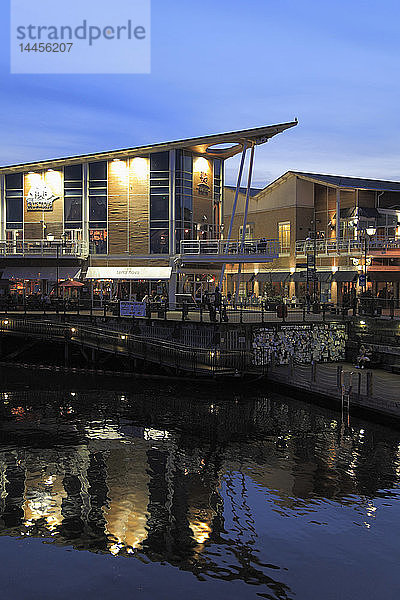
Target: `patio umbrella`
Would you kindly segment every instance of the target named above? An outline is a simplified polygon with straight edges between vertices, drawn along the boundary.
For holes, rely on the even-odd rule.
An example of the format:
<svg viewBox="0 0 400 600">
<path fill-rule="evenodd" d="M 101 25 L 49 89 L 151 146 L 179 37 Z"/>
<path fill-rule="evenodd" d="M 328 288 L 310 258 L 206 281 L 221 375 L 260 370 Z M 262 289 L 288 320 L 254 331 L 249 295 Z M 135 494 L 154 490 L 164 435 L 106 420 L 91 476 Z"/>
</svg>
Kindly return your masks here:
<svg viewBox="0 0 400 600">
<path fill-rule="evenodd" d="M 72 280 L 68 280 L 66 281 L 58 283 L 59 287 L 72 288 L 77 288 L 84 287 L 84 284 L 80 282 Z"/>
</svg>

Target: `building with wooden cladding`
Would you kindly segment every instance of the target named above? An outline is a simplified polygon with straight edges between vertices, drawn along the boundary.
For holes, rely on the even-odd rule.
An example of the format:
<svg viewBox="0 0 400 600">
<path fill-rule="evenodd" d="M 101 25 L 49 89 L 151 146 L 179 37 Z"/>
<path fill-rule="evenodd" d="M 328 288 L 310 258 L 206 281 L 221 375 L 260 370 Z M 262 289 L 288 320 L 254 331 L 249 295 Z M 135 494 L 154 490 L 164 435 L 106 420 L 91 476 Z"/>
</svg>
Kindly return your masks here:
<svg viewBox="0 0 400 600">
<path fill-rule="evenodd" d="M 76 276 L 79 270 L 94 279 L 101 279 L 103 274 L 114 279 L 147 279 L 146 268 L 166 268 L 164 280 L 174 273 L 183 240 L 221 238 L 224 176 L 224 161 L 248 147 L 257 145 L 295 125 L 295 122 L 113 151 L 0 167 L 1 196 L 0 201 L 0 267 L 9 278 L 54 282 L 54 266 L 61 261 L 59 278 Z M 189 270 L 192 274 L 207 271 L 208 265 L 199 256 L 199 264 L 191 264 Z M 183 275 L 185 267 L 184 260 L 180 266 Z"/>
<path fill-rule="evenodd" d="M 324 300 L 339 301 L 353 289 L 357 293 L 369 289 L 373 295 L 381 294 L 399 299 L 400 271 L 400 182 L 336 176 L 293 171 L 289 171 L 261 190 L 253 190 L 250 195 L 246 234 L 246 239 L 277 238 L 279 242 L 279 257 L 267 265 L 254 263 L 245 265 L 241 279 L 241 294 L 271 294 L 304 297 L 308 290 Z M 242 231 L 245 190 L 242 190 L 234 222 L 234 236 L 240 236 Z M 230 222 L 235 189 L 226 187 L 224 194 L 224 222 Z M 237 269 L 233 266 L 228 266 L 228 289 L 234 292 Z M 362 283 L 367 269 L 367 282 Z"/>
</svg>

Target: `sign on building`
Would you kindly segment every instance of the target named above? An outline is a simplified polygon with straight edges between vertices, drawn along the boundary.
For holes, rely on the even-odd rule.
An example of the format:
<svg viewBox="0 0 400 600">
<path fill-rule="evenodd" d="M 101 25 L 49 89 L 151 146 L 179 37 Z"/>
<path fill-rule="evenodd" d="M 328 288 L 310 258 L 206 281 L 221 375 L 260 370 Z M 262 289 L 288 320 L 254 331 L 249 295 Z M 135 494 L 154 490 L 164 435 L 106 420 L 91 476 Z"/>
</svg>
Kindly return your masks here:
<svg viewBox="0 0 400 600">
<path fill-rule="evenodd" d="M 45 184 L 41 184 L 33 187 L 29 191 L 26 199 L 27 207 L 27 211 L 53 211 L 53 202 L 60 197 L 53 194 L 52 190 Z"/>
<path fill-rule="evenodd" d="M 120 301 L 120 317 L 146 317 L 146 302 Z"/>
</svg>

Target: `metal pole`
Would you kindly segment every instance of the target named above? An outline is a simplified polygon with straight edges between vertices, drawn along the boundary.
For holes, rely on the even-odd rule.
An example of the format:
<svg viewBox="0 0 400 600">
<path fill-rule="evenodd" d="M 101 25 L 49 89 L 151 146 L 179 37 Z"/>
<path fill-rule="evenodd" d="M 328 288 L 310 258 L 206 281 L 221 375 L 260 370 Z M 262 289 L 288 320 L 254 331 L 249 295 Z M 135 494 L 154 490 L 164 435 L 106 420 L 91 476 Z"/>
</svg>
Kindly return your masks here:
<svg viewBox="0 0 400 600">
<path fill-rule="evenodd" d="M 231 216 L 229 229 L 227 239 L 227 243 L 225 251 L 226 255 L 229 251 L 229 244 L 231 237 L 236 209 L 237 203 L 243 171 L 246 153 L 248 148 L 248 143 L 246 142 L 243 147 L 241 161 L 238 175 L 234 201 L 232 209 L 232 214 Z M 222 266 L 221 273 L 219 281 L 219 287 L 221 290 L 224 278 L 226 264 L 224 263 Z"/>
<path fill-rule="evenodd" d="M 241 240 L 240 249 L 240 254 L 243 255 L 244 251 L 244 245 L 246 233 L 247 220 L 248 214 L 249 201 L 253 169 L 254 158 L 255 148 L 254 143 L 251 148 L 250 161 L 249 165 L 248 178 L 245 203 L 244 217 L 243 224 Z M 239 263 L 238 271 L 237 284 L 237 297 L 239 296 L 240 290 L 242 263 Z"/>
</svg>

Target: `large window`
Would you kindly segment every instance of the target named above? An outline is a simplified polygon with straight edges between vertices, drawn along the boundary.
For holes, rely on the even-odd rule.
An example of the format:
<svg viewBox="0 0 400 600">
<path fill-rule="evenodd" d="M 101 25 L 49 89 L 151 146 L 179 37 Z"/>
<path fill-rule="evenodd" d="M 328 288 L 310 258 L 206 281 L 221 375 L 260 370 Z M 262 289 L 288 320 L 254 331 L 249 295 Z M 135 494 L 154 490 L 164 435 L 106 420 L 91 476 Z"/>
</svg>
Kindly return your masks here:
<svg viewBox="0 0 400 600">
<path fill-rule="evenodd" d="M 90 250 L 91 254 L 107 254 L 107 229 L 90 229 L 89 234 Z"/>
<path fill-rule="evenodd" d="M 82 229 L 82 194 L 83 190 L 82 179 L 82 165 L 73 165 L 64 167 L 64 221 L 65 229 Z"/>
<path fill-rule="evenodd" d="M 169 223 L 169 152 L 158 152 L 150 155 L 150 252 L 157 254 L 169 253 L 169 235 L 168 231 Z"/>
<path fill-rule="evenodd" d="M 17 174 L 6 175 L 5 180 L 6 211 L 6 229 L 23 229 L 23 176 L 21 172 Z"/>
<path fill-rule="evenodd" d="M 102 162 L 90 163 L 89 166 L 89 228 L 92 229 L 107 230 L 107 162 L 103 161 Z"/>
<path fill-rule="evenodd" d="M 181 150 L 177 150 L 176 153 L 175 206 L 176 232 L 176 241 L 177 247 L 176 249 L 179 253 L 179 244 L 182 239 L 193 239 L 194 235 L 193 228 L 193 158 L 191 153 Z"/>
<path fill-rule="evenodd" d="M 290 253 L 290 222 L 279 222 L 278 225 L 279 252 L 284 254 L 286 253 Z"/>
<path fill-rule="evenodd" d="M 221 224 L 221 211 L 222 189 L 222 161 L 219 159 L 214 159 L 214 173 L 213 188 L 214 210 L 214 225 L 216 226 L 215 237 L 219 238 L 220 233 L 219 229 Z"/>
</svg>

